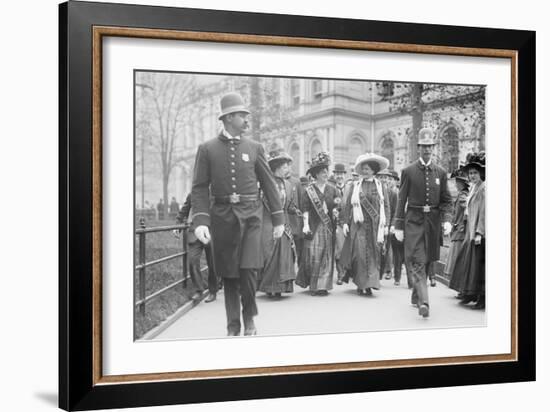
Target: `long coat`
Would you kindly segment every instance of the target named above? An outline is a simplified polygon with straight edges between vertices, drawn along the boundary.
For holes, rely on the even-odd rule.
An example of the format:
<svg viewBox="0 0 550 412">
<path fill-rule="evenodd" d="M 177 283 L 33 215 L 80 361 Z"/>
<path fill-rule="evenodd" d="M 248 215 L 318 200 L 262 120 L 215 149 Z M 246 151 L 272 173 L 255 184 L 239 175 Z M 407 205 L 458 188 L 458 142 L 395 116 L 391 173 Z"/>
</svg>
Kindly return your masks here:
<svg viewBox="0 0 550 412">
<path fill-rule="evenodd" d="M 262 190 L 270 207 L 273 226 L 284 224 L 284 217 L 276 183 L 267 163 L 262 145 L 249 139 L 229 139 L 221 132 L 219 136 L 200 145 L 196 156 L 192 189 L 192 208 L 194 213 L 192 218 L 194 227 L 205 225 L 210 227 L 215 254 L 215 266 L 221 268 L 222 276 L 229 278 L 239 278 L 239 269 L 258 269 L 262 267 L 261 235 L 262 217 L 262 204 L 259 198 L 258 185 Z M 258 200 L 250 200 L 233 203 L 221 202 L 233 194 L 256 196 Z M 209 202 L 211 194 L 213 201 Z"/>
<path fill-rule="evenodd" d="M 285 218 L 285 230 L 282 237 L 278 239 L 273 239 L 273 226 L 269 218 L 270 210 L 268 205 L 264 203 L 264 220 L 262 230 L 262 243 L 264 264 L 259 283 L 259 290 L 268 293 L 292 292 L 292 282 L 288 283 L 296 278 L 294 265 L 295 261 L 295 252 L 292 232 L 289 223 L 289 209 L 293 207 L 291 198 L 293 185 L 290 181 L 275 177 L 280 190 Z"/>
<path fill-rule="evenodd" d="M 406 262 L 427 263 L 438 260 L 440 256 L 441 236 L 441 221 L 450 221 L 451 217 L 452 199 L 447 186 L 447 175 L 444 169 L 432 162 L 429 166 L 424 166 L 420 159 L 403 169 L 401 175 L 401 182 L 395 218 L 395 229 L 404 231 L 404 240 L 405 258 Z M 430 207 L 429 213 L 423 210 L 424 205 Z"/>
</svg>

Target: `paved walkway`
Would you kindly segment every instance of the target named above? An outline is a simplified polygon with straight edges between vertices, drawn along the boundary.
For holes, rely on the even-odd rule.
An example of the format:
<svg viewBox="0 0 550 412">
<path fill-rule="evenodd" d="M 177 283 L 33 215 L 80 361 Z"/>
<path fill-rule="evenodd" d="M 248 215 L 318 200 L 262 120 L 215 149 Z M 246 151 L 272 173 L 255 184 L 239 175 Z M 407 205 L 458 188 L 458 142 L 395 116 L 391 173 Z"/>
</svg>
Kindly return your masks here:
<svg viewBox="0 0 550 412">
<path fill-rule="evenodd" d="M 439 282 L 436 287 L 429 287 L 430 299 L 430 317 L 426 319 L 419 317 L 417 309 L 410 304 L 410 293 L 406 285 L 394 286 L 392 280 L 382 280 L 382 287 L 371 297 L 359 296 L 353 284 L 336 285 L 327 297 L 312 296 L 306 291 L 295 285 L 295 292 L 278 299 L 267 298 L 264 293 L 258 293 L 257 298 L 259 313 L 255 320 L 259 335 L 284 335 L 360 331 L 370 331 L 484 326 L 486 321 L 485 311 L 472 309 L 471 305 L 466 306 L 460 305 L 454 297 L 456 293 Z M 219 291 L 217 301 L 206 303 L 201 303 L 179 319 L 153 340 L 161 340 L 222 337 L 226 335 L 225 313 L 223 291 Z"/>
</svg>

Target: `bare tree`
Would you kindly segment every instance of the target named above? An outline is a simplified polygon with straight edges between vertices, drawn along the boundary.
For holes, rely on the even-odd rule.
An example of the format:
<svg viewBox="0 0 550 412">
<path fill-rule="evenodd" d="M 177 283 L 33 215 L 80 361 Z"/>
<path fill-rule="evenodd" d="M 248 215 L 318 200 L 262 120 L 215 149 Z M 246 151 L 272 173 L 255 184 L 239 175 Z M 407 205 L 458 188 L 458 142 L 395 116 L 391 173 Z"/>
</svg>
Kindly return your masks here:
<svg viewBox="0 0 550 412">
<path fill-rule="evenodd" d="M 136 76 L 136 87 L 139 91 L 136 95 L 136 111 L 141 118 L 137 125 L 146 124 L 150 129 L 150 142 L 160 167 L 163 191 L 164 213 L 166 217 L 169 196 L 168 191 L 168 186 L 171 174 L 176 166 L 183 160 L 180 149 L 177 144 L 189 113 L 190 103 L 197 100 L 197 89 L 195 75 L 164 73 L 138 72 Z"/>
<path fill-rule="evenodd" d="M 297 122 L 293 111 L 290 106 L 282 104 L 280 93 L 280 86 L 281 79 L 277 78 L 268 78 L 250 77 L 249 80 L 251 121 L 251 133 L 254 140 L 262 141 L 268 148 L 272 145 L 276 137 L 282 135 L 287 134 L 296 128 Z"/>
</svg>

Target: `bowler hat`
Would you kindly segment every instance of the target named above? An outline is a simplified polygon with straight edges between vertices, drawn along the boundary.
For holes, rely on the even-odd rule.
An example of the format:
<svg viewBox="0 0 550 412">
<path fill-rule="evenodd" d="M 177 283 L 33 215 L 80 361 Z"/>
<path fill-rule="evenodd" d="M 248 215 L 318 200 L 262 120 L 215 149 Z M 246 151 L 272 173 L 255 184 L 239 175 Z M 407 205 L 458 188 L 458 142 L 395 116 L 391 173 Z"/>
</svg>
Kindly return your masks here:
<svg viewBox="0 0 550 412">
<path fill-rule="evenodd" d="M 239 112 L 243 112 L 249 114 L 251 112 L 245 107 L 244 102 L 241 96 L 237 93 L 228 93 L 221 98 L 220 104 L 221 110 L 221 114 L 219 115 L 219 119 L 228 114 Z"/>
<path fill-rule="evenodd" d="M 468 179 L 464 166 L 462 166 L 452 172 L 450 177 L 458 180 L 462 180 L 464 182 L 468 183 Z"/>
<path fill-rule="evenodd" d="M 429 128 L 422 128 L 418 133 L 418 145 L 435 145 L 436 143 L 434 137 L 434 131 Z"/>
<path fill-rule="evenodd" d="M 345 165 L 341 163 L 338 163 L 334 165 L 333 173 L 346 173 L 346 169 Z"/>
<path fill-rule="evenodd" d="M 390 170 L 386 168 L 382 170 L 375 174 L 378 176 L 384 176 L 393 177 L 393 176 Z"/>
</svg>

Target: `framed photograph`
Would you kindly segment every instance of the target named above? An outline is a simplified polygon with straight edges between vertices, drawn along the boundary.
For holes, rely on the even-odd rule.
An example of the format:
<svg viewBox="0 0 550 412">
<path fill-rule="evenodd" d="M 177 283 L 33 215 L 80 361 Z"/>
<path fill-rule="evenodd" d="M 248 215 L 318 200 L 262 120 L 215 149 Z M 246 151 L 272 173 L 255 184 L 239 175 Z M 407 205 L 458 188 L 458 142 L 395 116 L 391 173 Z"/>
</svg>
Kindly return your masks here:
<svg viewBox="0 0 550 412">
<path fill-rule="evenodd" d="M 525 31 L 70 1 L 60 5 L 60 274 L 59 405 L 69 411 L 524 381 L 535 380 L 535 197 L 535 32 Z"/>
</svg>

